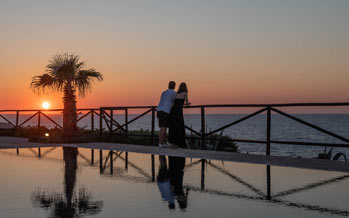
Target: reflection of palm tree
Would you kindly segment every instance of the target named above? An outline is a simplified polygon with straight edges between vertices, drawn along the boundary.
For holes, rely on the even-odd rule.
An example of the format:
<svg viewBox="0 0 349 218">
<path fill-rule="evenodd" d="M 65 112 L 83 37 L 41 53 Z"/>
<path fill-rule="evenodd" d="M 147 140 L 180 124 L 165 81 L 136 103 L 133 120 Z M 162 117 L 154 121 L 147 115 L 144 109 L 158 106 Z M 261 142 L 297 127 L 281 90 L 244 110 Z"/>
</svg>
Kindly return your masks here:
<svg viewBox="0 0 349 218">
<path fill-rule="evenodd" d="M 62 217 L 66 218 L 81 217 L 84 215 L 93 215 L 99 213 L 101 210 L 103 203 L 102 201 L 92 201 L 91 196 L 85 188 L 80 188 L 78 194 L 75 193 L 74 190 L 76 182 L 77 160 L 78 151 L 77 148 L 73 148 L 63 147 L 63 157 L 65 165 L 64 179 L 65 189 L 64 195 L 60 193 L 56 192 L 51 192 L 45 191 L 38 189 L 32 193 L 32 201 L 35 207 L 40 207 L 51 212 L 49 217 Z"/>
<path fill-rule="evenodd" d="M 65 165 L 64 178 L 65 186 L 65 190 L 66 200 L 69 208 L 71 207 L 73 194 L 74 189 L 76 181 L 77 161 L 77 155 L 78 153 L 77 148 L 73 148 L 67 147 L 63 149 L 63 158 Z"/>
<path fill-rule="evenodd" d="M 52 91 L 63 92 L 64 96 L 63 97 L 64 108 L 63 113 L 63 134 L 67 137 L 74 136 L 77 132 L 77 123 L 76 100 L 76 90 L 78 90 L 80 97 L 84 97 L 87 91 L 91 91 L 92 84 L 94 79 L 101 80 L 103 79 L 102 74 L 92 69 L 84 70 L 84 62 L 79 61 L 79 55 L 71 55 L 66 54 L 62 55 L 56 55 L 52 58 L 47 66 L 47 73 L 32 78 L 31 86 L 34 90 L 41 91 L 47 89 L 51 89 Z"/>
</svg>

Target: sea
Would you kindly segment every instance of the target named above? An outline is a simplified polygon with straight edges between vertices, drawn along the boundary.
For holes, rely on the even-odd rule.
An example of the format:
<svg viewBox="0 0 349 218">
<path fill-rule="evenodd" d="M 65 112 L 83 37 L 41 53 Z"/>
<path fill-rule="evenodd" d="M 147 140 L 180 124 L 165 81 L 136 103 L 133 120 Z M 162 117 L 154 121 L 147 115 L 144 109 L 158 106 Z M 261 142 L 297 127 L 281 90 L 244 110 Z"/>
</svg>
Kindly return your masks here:
<svg viewBox="0 0 349 218">
<path fill-rule="evenodd" d="M 278 114 L 271 114 L 271 140 L 285 141 L 308 142 L 343 144 L 349 144 L 324 133 Z M 266 140 L 267 125 L 266 114 L 261 114 L 250 118 L 240 123 L 224 129 L 222 134 L 236 139 L 257 140 Z M 291 115 L 324 129 L 349 139 L 349 114 L 293 114 Z M 330 151 L 332 148 L 332 157 L 339 153 L 344 153 L 349 159 L 349 148 L 323 147 L 318 146 L 298 145 L 271 144 L 271 155 L 278 156 L 316 158 L 321 153 Z M 248 114 L 205 114 L 206 133 L 212 131 L 231 123 L 247 115 Z M 266 154 L 266 145 L 250 143 L 236 142 L 239 153 L 260 154 Z M 147 114 L 140 118 L 129 124 L 129 130 L 151 130 L 151 114 Z M 184 117 L 186 125 L 198 132 L 201 131 L 201 114 L 185 114 Z M 91 129 L 91 117 L 89 114 L 78 122 L 79 127 L 87 129 Z M 55 127 L 55 124 L 45 117 L 41 116 L 40 124 L 49 128 Z M 46 114 L 53 120 L 62 126 L 62 114 Z M 125 120 L 124 114 L 114 114 L 114 119 L 122 125 Z M 37 115 L 22 126 L 35 126 L 38 122 Z M 19 125 L 28 118 L 33 114 L 21 114 L 19 117 Z M 1 114 L 15 124 L 15 114 Z M 99 129 L 99 117 L 94 114 L 94 128 Z M 140 114 L 128 114 L 128 120 L 131 120 Z M 155 130 L 159 130 L 156 119 Z M 103 122 L 103 129 L 108 127 Z M 1 117 L 0 122 L 5 122 Z M 81 117 L 85 114 L 78 114 Z M 187 130 L 187 135 L 191 132 Z"/>
</svg>

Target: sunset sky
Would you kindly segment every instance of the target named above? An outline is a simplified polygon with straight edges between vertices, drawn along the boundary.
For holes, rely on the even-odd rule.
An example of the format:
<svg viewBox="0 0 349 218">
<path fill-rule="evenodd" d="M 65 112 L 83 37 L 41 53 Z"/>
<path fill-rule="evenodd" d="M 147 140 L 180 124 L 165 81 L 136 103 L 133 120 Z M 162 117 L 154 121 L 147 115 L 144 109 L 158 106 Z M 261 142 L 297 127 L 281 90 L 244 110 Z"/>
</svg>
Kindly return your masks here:
<svg viewBox="0 0 349 218">
<path fill-rule="evenodd" d="M 277 0 L 165 1 L 109 1 L 81 0 L 72 1 L 0 0 L 0 61 L 1 84 L 0 89 L 0 109 L 26 109 L 41 108 L 42 101 L 49 101 L 52 108 L 62 108 L 61 95 L 43 94 L 39 96 L 29 89 L 32 76 L 43 74 L 48 61 L 56 54 L 70 53 L 79 54 L 88 68 L 93 68 L 104 74 L 104 82 L 95 83 L 93 91 L 84 98 L 78 100 L 78 107 L 122 106 L 129 105 L 156 105 L 162 91 L 166 89 L 169 80 L 175 80 L 178 84 L 184 80 L 188 85 L 190 101 L 195 104 L 272 103 L 307 102 L 349 102 L 349 0 L 301 0 L 283 1 Z"/>
</svg>

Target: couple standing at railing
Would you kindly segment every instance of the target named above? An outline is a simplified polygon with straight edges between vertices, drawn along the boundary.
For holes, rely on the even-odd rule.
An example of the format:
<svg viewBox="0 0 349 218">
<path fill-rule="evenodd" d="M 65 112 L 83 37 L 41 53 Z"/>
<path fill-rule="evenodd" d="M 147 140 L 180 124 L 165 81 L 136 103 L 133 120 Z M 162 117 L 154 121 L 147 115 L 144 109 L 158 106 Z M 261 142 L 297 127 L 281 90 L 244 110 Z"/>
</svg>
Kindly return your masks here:
<svg viewBox="0 0 349 218">
<path fill-rule="evenodd" d="M 157 116 L 159 123 L 160 130 L 159 137 L 159 148 L 175 148 L 179 147 L 186 148 L 184 120 L 183 115 L 183 105 L 189 106 L 190 104 L 188 100 L 188 91 L 186 83 L 182 82 L 179 86 L 177 92 L 174 91 L 176 84 L 174 81 L 170 81 L 168 85 L 168 89 L 163 92 L 161 96 L 157 111 Z M 168 127 L 169 131 L 168 144 L 166 141 L 166 133 Z"/>
</svg>

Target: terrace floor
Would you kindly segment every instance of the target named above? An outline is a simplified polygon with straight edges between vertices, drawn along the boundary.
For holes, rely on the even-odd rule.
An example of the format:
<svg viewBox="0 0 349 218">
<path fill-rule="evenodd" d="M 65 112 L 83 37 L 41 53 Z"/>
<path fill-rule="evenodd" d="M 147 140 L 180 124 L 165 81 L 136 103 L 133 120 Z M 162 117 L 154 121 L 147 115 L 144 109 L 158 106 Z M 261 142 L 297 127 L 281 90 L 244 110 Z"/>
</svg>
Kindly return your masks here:
<svg viewBox="0 0 349 218">
<path fill-rule="evenodd" d="M 160 155 L 178 156 L 181 157 L 206 159 L 237 162 L 268 165 L 300 168 L 321 170 L 345 172 L 349 172 L 349 162 L 326 160 L 299 158 L 272 156 L 259 155 L 236 153 L 215 151 L 201 150 L 177 149 L 162 148 L 147 146 L 128 144 L 108 143 L 104 142 L 86 143 L 61 144 L 41 143 L 36 143 L 28 142 L 27 138 L 5 137 L 0 137 L 0 149 L 32 148 L 41 147 L 55 147 L 59 146 L 72 147 L 87 148 L 91 149 L 114 150 L 128 152 L 133 152 Z"/>
</svg>

